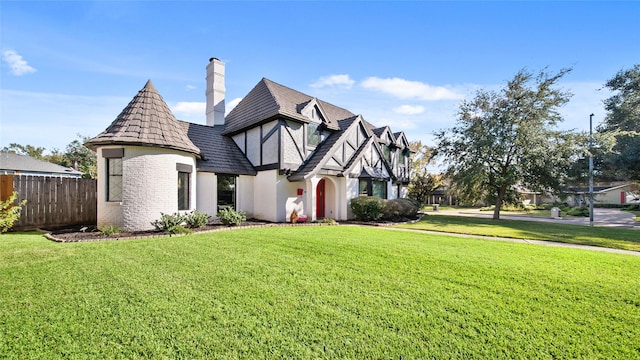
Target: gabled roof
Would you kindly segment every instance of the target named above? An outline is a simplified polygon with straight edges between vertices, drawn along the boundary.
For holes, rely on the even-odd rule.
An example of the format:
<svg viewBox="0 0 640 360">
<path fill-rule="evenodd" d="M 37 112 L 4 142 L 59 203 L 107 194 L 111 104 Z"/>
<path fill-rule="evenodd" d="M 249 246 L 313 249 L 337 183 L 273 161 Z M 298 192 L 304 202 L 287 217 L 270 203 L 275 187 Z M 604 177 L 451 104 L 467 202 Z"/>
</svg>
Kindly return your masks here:
<svg viewBox="0 0 640 360">
<path fill-rule="evenodd" d="M 337 128 L 337 121 L 356 116 L 349 111 L 274 82 L 264 77 L 225 118 L 225 129 L 224 134 L 233 134 L 257 125 L 277 115 L 307 123 L 309 119 L 301 114 L 301 110 L 313 100 L 317 102 L 327 120 L 328 128 Z"/>
<path fill-rule="evenodd" d="M 99 145 L 134 145 L 166 148 L 188 152 L 199 156 L 201 150 L 194 145 L 188 136 L 150 80 L 145 85 L 117 117 L 106 130 L 88 141 L 86 145 L 93 148 Z"/>
<path fill-rule="evenodd" d="M 256 175 L 256 171 L 241 151 L 233 140 L 229 137 L 222 135 L 224 129 L 224 125 L 209 126 L 179 121 L 187 134 L 191 140 L 201 151 L 201 158 L 197 160 L 196 166 L 199 171 L 212 172 L 224 174 L 243 175 Z"/>
<path fill-rule="evenodd" d="M 327 162 L 331 154 L 336 151 L 336 146 L 342 143 L 341 139 L 345 138 L 347 131 L 360 117 L 359 115 L 337 122 L 341 130 L 330 134 L 328 138 L 323 141 L 316 149 L 312 156 L 293 174 L 288 177 L 290 181 L 300 181 L 308 179 L 317 173 L 323 164 Z"/>
<path fill-rule="evenodd" d="M 333 133 L 317 148 L 315 153 L 293 174 L 288 177 L 290 181 L 299 181 L 306 180 L 317 174 L 346 139 L 349 135 L 349 130 L 355 126 L 362 124 L 365 131 L 368 137 L 356 150 L 342 170 L 343 174 L 350 172 L 356 162 L 362 158 L 366 149 L 373 146 L 380 155 L 382 161 L 390 176 L 393 176 L 391 169 L 382 155 L 381 149 L 374 139 L 376 139 L 362 116 L 358 115 L 351 118 L 339 121 L 340 131 Z"/>
<path fill-rule="evenodd" d="M 11 173 L 25 173 L 45 175 L 81 177 L 82 172 L 45 161 L 39 160 L 29 156 L 5 152 L 0 152 L 0 173 L 6 172 Z"/>
</svg>

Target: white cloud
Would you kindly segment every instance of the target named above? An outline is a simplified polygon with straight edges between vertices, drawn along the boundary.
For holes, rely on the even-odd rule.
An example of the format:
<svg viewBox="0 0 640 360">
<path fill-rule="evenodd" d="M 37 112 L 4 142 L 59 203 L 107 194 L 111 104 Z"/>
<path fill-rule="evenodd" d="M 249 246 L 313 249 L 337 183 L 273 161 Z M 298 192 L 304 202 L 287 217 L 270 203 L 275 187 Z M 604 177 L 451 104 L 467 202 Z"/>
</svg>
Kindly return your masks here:
<svg viewBox="0 0 640 360">
<path fill-rule="evenodd" d="M 402 99 L 417 99 L 430 101 L 435 100 L 443 100 L 462 99 L 463 95 L 445 87 L 439 86 L 434 86 L 424 83 L 416 81 L 412 81 L 399 78 L 387 78 L 369 77 L 361 82 L 361 86 L 367 89 L 374 90 L 392 95 Z"/>
<path fill-rule="evenodd" d="M 8 64 L 11 74 L 17 76 L 21 76 L 27 74 L 36 72 L 36 69 L 29 65 L 16 51 L 12 50 L 6 50 L 2 52 L 2 58 L 4 62 Z"/>
<path fill-rule="evenodd" d="M 315 82 L 310 85 L 311 87 L 316 88 L 329 87 L 336 86 L 348 88 L 351 88 L 355 82 L 348 74 L 340 74 L 338 75 L 332 75 L 321 77 Z"/>
<path fill-rule="evenodd" d="M 236 98 L 226 103 L 226 107 L 225 114 L 226 116 L 230 111 L 234 109 L 242 99 L 243 98 Z"/>
<path fill-rule="evenodd" d="M 197 87 L 193 85 L 187 85 L 186 88 L 188 90 L 195 90 Z"/>
<path fill-rule="evenodd" d="M 177 115 L 181 115 L 176 117 L 180 118 L 180 116 L 190 118 L 195 117 L 199 117 L 204 118 L 206 111 L 206 102 L 178 102 L 170 109 Z"/>
<path fill-rule="evenodd" d="M 417 105 L 418 106 L 406 105 L 402 105 L 400 106 L 395 108 L 392 110 L 396 113 L 406 115 L 413 115 L 422 114 L 425 110 L 423 106 Z"/>
</svg>

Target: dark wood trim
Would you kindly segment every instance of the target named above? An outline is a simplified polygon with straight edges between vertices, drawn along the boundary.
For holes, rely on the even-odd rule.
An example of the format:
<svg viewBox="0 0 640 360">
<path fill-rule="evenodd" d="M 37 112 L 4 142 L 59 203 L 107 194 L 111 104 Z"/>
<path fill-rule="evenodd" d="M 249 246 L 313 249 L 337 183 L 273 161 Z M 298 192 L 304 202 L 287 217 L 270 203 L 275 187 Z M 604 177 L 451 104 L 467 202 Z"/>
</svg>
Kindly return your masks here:
<svg viewBox="0 0 640 360">
<path fill-rule="evenodd" d="M 124 157 L 124 148 L 111 148 L 109 149 L 102 149 L 102 157 L 105 158 L 120 158 Z"/>
</svg>

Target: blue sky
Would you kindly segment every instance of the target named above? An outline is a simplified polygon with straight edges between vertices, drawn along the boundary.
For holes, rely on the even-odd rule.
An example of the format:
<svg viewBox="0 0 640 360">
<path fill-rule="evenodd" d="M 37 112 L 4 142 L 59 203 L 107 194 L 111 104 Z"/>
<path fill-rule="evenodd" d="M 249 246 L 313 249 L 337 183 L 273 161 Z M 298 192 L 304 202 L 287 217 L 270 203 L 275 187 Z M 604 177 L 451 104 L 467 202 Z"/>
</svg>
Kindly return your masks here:
<svg viewBox="0 0 640 360">
<path fill-rule="evenodd" d="M 477 89 L 497 89 L 524 67 L 535 72 L 547 66 L 551 73 L 568 66 L 575 70 L 563 78 L 561 85 L 575 95 L 562 112 L 566 116 L 562 128 L 588 130 L 590 113 L 594 113 L 594 125 L 604 118 L 602 100 L 610 95 L 601 89 L 606 80 L 640 62 L 639 2 L 372 2 L 356 1 L 352 2 L 84 1 L 0 1 L 0 50 L 3 54 L 0 72 L 0 147 L 13 143 L 62 149 L 79 134 L 95 136 L 108 126 L 149 78 L 179 119 L 205 124 L 205 68 L 211 56 L 226 62 L 226 102 L 232 105 L 264 77 L 360 114 L 375 125 L 390 125 L 394 131 L 405 131 L 409 139 L 432 143 L 433 131 L 453 126 L 460 100 L 472 97 Z"/>
</svg>

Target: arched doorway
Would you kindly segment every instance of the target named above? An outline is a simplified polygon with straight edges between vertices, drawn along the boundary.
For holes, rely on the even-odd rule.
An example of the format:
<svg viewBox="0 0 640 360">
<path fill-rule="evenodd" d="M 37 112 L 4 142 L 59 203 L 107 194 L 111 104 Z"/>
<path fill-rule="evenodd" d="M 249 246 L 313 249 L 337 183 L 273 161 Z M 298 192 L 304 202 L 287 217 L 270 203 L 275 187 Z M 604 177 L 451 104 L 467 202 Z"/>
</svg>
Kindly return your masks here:
<svg viewBox="0 0 640 360">
<path fill-rule="evenodd" d="M 316 187 L 316 218 L 320 219 L 325 217 L 325 208 L 326 200 L 325 195 L 326 197 L 325 190 L 325 179 L 321 179 L 318 183 Z"/>
</svg>

